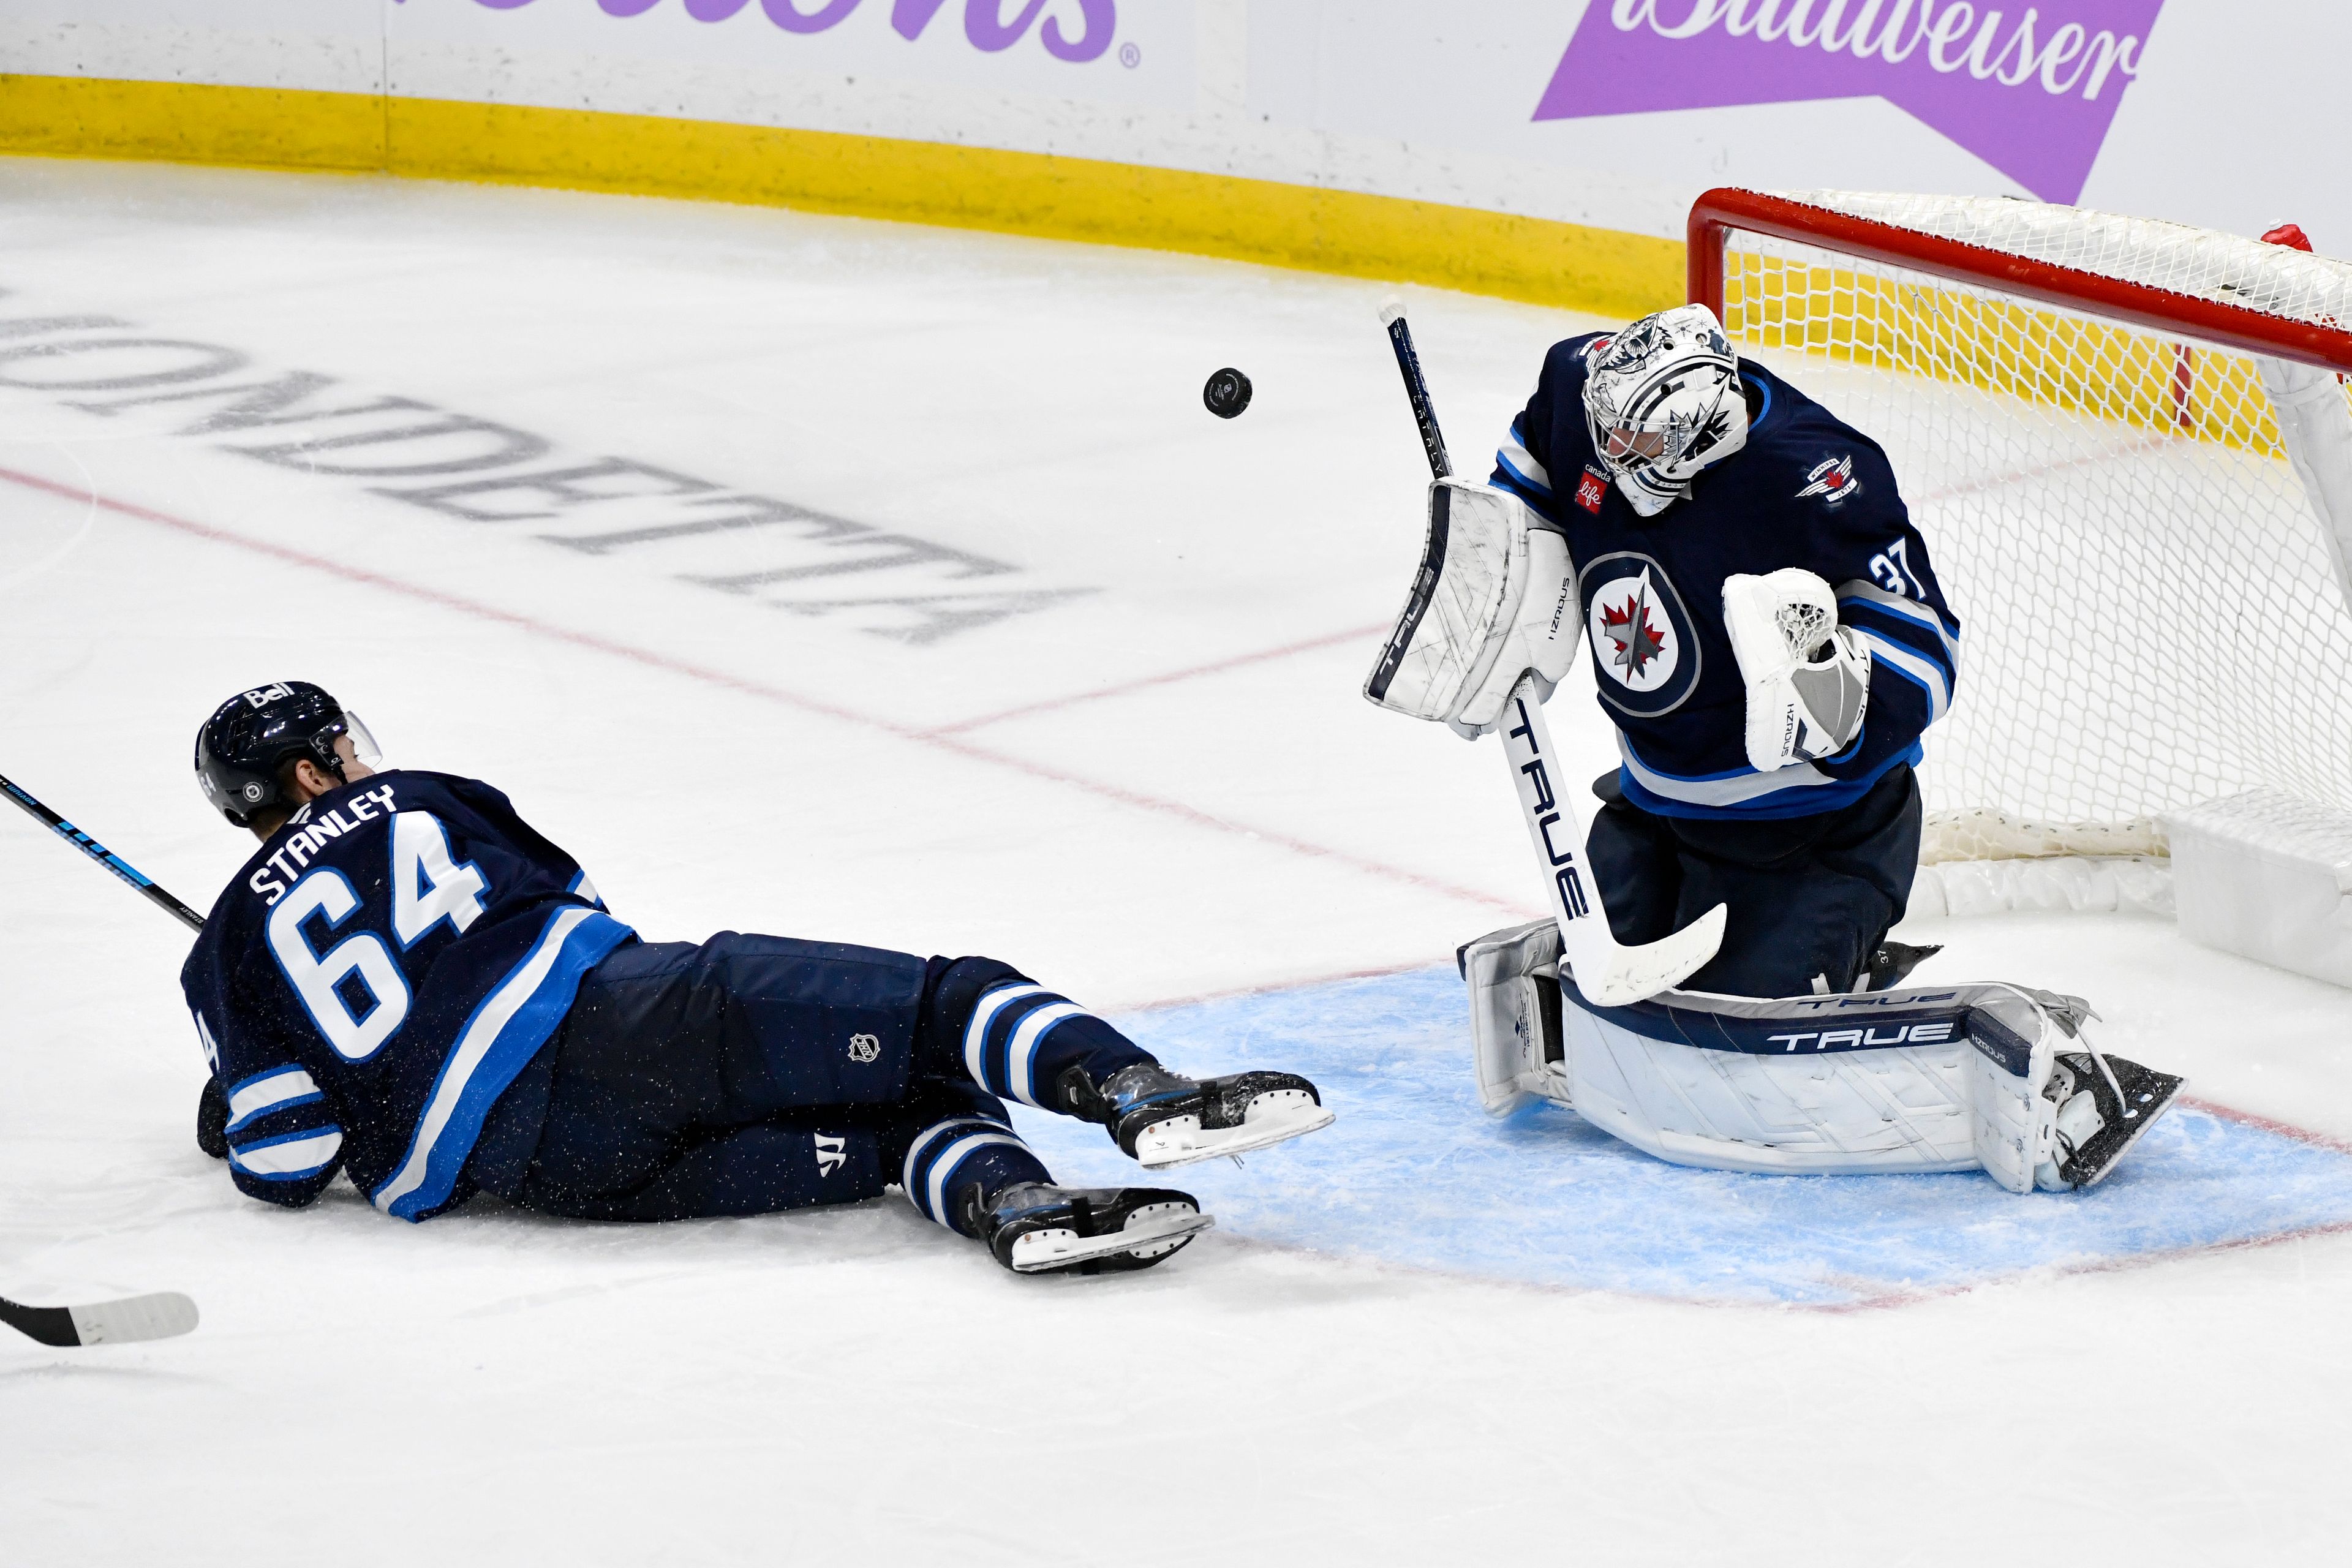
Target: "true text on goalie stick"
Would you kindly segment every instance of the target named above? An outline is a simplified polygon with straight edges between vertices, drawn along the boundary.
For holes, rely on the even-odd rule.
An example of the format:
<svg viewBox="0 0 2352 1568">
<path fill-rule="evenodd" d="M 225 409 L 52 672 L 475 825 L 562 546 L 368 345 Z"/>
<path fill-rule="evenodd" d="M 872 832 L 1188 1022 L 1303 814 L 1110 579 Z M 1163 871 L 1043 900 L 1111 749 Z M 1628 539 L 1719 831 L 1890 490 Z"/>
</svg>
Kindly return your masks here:
<svg viewBox="0 0 2352 1568">
<path fill-rule="evenodd" d="M 1722 939 L 1728 909 L 1719 903 L 1685 927 L 1653 943 L 1629 947 L 1615 941 L 1597 887 L 1581 863 L 1586 829 L 1569 786 L 1553 778 L 1558 753 L 1544 721 L 1532 671 L 1518 679 L 1507 703 L 1506 720 L 1517 719 L 1503 733 L 1505 754 L 1526 828 L 1543 868 L 1563 946 L 1562 962 L 1570 969 L 1580 991 L 1597 1006 L 1624 1006 L 1677 984 L 1714 957 Z M 1381 311 L 1434 479 L 1451 478 L 1451 465 L 1402 306 L 1391 302 Z"/>
</svg>

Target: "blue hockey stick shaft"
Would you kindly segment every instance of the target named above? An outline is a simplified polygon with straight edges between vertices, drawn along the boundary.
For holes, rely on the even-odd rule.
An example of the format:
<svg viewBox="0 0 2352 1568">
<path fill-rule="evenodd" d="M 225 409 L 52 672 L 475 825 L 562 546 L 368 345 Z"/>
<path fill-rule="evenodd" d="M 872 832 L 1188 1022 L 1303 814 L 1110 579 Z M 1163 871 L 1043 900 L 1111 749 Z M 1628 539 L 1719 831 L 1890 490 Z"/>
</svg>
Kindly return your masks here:
<svg viewBox="0 0 2352 1568">
<path fill-rule="evenodd" d="M 202 929 L 204 918 L 5 776 L 0 776 L 0 792 L 37 819 L 193 931 Z"/>
</svg>

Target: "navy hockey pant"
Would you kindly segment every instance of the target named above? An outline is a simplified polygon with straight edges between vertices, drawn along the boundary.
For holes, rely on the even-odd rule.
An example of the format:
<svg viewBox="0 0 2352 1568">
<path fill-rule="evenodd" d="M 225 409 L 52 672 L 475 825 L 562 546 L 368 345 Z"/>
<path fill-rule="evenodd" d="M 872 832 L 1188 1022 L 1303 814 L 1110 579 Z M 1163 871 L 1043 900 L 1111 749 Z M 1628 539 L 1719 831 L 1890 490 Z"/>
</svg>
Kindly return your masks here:
<svg viewBox="0 0 2352 1568">
<path fill-rule="evenodd" d="M 1631 944 L 1659 940 L 1720 902 L 1727 906 L 1727 924 L 1717 955 L 1684 983 L 1688 988 L 1737 995 L 1780 997 L 1852 990 L 1906 906 L 1917 865 L 1922 819 L 1921 798 L 1912 769 L 1899 765 L 1859 800 L 1842 810 L 1803 817 L 1759 821 L 1672 817 L 1648 813 L 1622 800 L 1613 773 L 1594 785 L 1603 803 L 1588 837 L 1588 852 L 1617 941 Z"/>
<path fill-rule="evenodd" d="M 1003 1099 L 1059 1110 L 1055 1086 L 1074 1067 L 1099 1078 L 1150 1057 L 1106 1023 L 992 959 L 933 957 L 725 931 L 703 943 L 633 943 L 618 949 L 585 976 L 562 1026 L 494 1109 L 467 1167 L 478 1186 L 541 1212 L 573 1217 L 643 1221 L 754 1214 L 872 1197 L 897 1183 L 925 1216 L 969 1233 L 955 1195 L 975 1184 L 986 1194 L 1016 1181 L 1049 1179 L 1045 1168 L 1011 1131 Z"/>
</svg>

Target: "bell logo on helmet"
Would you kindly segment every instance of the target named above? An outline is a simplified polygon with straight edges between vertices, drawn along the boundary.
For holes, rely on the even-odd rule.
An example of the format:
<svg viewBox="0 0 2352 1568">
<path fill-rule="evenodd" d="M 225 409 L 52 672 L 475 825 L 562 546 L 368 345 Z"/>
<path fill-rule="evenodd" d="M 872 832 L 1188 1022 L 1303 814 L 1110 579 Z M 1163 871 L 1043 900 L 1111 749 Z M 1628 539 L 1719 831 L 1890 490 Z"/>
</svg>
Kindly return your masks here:
<svg viewBox="0 0 2352 1568">
<path fill-rule="evenodd" d="M 241 694 L 241 700 L 250 707 L 257 710 L 267 708 L 272 701 L 293 695 L 290 689 L 283 682 L 258 689 L 251 689 Z"/>
</svg>

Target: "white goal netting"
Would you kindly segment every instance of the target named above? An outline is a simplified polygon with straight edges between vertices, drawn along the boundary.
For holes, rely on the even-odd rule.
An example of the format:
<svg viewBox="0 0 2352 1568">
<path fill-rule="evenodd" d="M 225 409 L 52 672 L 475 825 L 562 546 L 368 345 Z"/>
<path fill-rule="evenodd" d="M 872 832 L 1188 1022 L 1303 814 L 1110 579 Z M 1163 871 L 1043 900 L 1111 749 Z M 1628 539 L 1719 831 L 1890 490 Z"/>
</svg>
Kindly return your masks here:
<svg viewBox="0 0 2352 1568">
<path fill-rule="evenodd" d="M 2352 806 L 2352 610 L 2328 533 L 2282 447 L 2279 424 L 2254 359 L 2169 333 L 2004 294 L 1997 283 L 1960 284 L 1836 250 L 1732 229 L 1726 240 L 1723 318 L 1735 341 L 1885 446 L 1963 630 L 1961 679 L 1952 713 L 1930 733 L 1921 780 L 1931 816 L 1929 859 L 2012 854 L 2161 854 L 2157 814 L 2261 786 L 2337 807 Z M 2006 200 L 1790 192 L 1790 201 L 2317 325 L 2352 325 L 2352 266 L 2280 247 L 2159 222 Z"/>
</svg>

